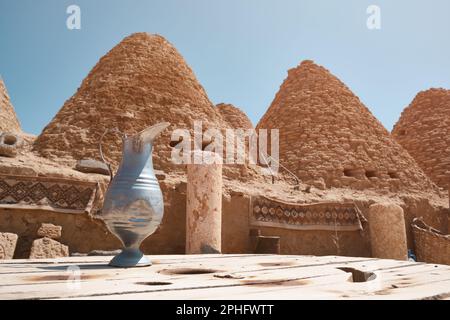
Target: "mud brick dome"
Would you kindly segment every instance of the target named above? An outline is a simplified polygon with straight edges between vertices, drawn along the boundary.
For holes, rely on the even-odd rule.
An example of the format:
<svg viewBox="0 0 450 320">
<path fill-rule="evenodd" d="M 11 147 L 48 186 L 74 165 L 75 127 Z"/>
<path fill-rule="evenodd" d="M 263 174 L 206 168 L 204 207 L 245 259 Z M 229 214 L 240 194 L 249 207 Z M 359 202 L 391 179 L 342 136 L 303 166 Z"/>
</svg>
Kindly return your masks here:
<svg viewBox="0 0 450 320">
<path fill-rule="evenodd" d="M 221 103 L 216 106 L 217 109 L 221 115 L 226 124 L 231 128 L 236 129 L 252 129 L 253 126 L 250 120 L 244 112 L 238 108 L 230 104 Z"/>
<path fill-rule="evenodd" d="M 172 165 L 170 161 L 170 135 L 175 128 L 187 128 L 193 131 L 193 120 L 203 121 L 203 130 L 210 128 L 221 128 L 222 121 L 220 115 L 208 98 L 203 88 L 198 82 L 193 72 L 175 48 L 161 36 L 144 33 L 136 33 L 126 38 L 103 57 L 91 71 L 78 90 L 66 103 L 50 123 L 46 127 L 35 143 L 34 149 L 44 157 L 53 158 L 65 157 L 74 159 L 91 158 L 99 159 L 98 144 L 100 138 L 107 128 L 116 128 L 128 134 L 135 133 L 158 122 L 167 121 L 172 124 L 155 142 L 154 156 L 155 168 L 164 169 Z M 117 135 L 109 134 L 104 138 L 105 154 L 116 166 L 121 156 L 121 140 Z"/>
<path fill-rule="evenodd" d="M 436 187 L 418 166 L 410 155 L 391 137 L 389 133 L 353 93 L 337 78 L 324 68 L 315 64 L 311 61 L 305 61 L 297 67 L 288 71 L 288 75 L 268 110 L 256 128 L 279 129 L 280 137 L 280 162 L 296 174 L 302 180 L 324 188 L 339 187 L 358 189 L 416 190 L 428 190 Z"/>
<path fill-rule="evenodd" d="M 20 124 L 18 120 L 6 89 L 6 87 L 1 77 L 0 78 L 0 131 L 9 132 L 21 132 Z"/>
<path fill-rule="evenodd" d="M 431 89 L 419 93 L 412 102 L 403 112 L 399 120 L 392 131 L 394 137 L 409 153 L 430 178 L 438 185 L 445 188 L 449 187 L 449 175 L 445 172 L 450 171 L 450 90 L 440 89 Z"/>
</svg>

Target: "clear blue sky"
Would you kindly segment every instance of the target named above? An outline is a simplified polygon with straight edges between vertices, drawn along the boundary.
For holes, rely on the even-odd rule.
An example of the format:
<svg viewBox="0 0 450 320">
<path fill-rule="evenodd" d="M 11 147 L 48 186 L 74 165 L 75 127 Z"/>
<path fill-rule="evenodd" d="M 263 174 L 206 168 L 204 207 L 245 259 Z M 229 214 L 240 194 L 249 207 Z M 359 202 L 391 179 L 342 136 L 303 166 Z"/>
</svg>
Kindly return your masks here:
<svg viewBox="0 0 450 320">
<path fill-rule="evenodd" d="M 255 124 L 268 108 L 286 75 L 286 71 L 305 59 L 311 59 L 329 69 L 350 87 L 382 122 L 390 130 L 402 111 L 419 91 L 433 87 L 450 88 L 450 1 L 444 0 L 225 0 L 0 0 L 0 73 L 4 78 L 17 113 L 25 131 L 38 134 L 74 92 L 97 61 L 124 37 L 132 33 L 142 31 L 164 35 L 181 52 L 214 103 L 225 102 L 241 107 Z M 81 7 L 82 29 L 70 31 L 66 27 L 66 7 L 74 3 Z M 366 9 L 371 3 L 381 7 L 382 30 L 368 30 Z"/>
</svg>

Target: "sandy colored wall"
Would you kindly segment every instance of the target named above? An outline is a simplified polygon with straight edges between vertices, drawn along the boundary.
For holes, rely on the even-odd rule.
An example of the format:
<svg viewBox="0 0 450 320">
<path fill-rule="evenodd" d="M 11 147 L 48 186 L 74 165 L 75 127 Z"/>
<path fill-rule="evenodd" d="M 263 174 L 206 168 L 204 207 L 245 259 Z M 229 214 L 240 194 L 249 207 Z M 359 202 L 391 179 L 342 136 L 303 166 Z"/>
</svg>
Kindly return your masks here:
<svg viewBox="0 0 450 320">
<path fill-rule="evenodd" d="M 113 250 L 121 247 L 120 242 L 112 235 L 108 231 L 101 221 L 91 218 L 87 215 L 77 214 L 65 214 L 34 210 L 18 210 L 0 209 L 0 232 L 11 232 L 19 235 L 18 245 L 15 258 L 27 258 L 33 240 L 40 223 L 47 222 L 62 226 L 63 230 L 61 242 L 68 245 L 71 253 L 77 252 L 86 253 L 92 250 Z M 331 231 L 305 231 L 268 227 L 260 227 L 263 236 L 281 236 L 281 254 L 288 254 L 370 256 L 370 241 L 366 231 L 339 232 L 337 246 L 335 240 L 335 233 Z M 182 183 L 175 186 L 161 182 L 165 203 L 165 214 L 161 226 L 155 233 L 145 240 L 141 248 L 147 254 L 183 254 L 185 250 L 186 222 L 186 183 Z M 222 253 L 250 253 L 250 242 L 249 233 L 252 228 L 249 224 L 249 217 L 250 197 L 238 192 L 223 196 L 222 237 Z M 448 221 L 448 208 L 437 209 L 433 207 L 425 199 L 405 198 L 404 203 L 400 205 L 405 209 L 405 221 L 409 248 L 413 248 L 413 237 L 410 223 L 415 216 L 422 216 L 428 224 L 446 232 Z M 363 215 L 367 215 L 368 208 L 373 201 L 361 201 L 357 203 Z"/>
<path fill-rule="evenodd" d="M 450 104 L 450 90 L 432 88 L 428 90 L 420 92 L 417 95 L 408 107 L 404 109 L 399 120 L 395 125 L 392 132 L 393 137 L 405 148 L 418 164 L 436 184 L 443 188 L 449 188 L 449 176 L 447 173 L 450 169 L 450 163 L 448 159 L 448 148 L 450 145 L 450 129 L 448 125 Z"/>
<path fill-rule="evenodd" d="M 299 66 L 288 71 L 288 76 L 282 84 L 271 105 L 258 124 L 256 129 L 279 129 L 279 161 L 302 181 L 321 189 L 334 187 L 362 190 L 372 189 L 397 191 L 401 190 L 427 192 L 433 191 L 435 187 L 407 152 L 391 137 L 389 133 L 370 111 L 348 87 L 326 69 L 310 61 L 303 61 Z"/>
<path fill-rule="evenodd" d="M 0 209 L 0 232 L 9 232 L 17 234 L 19 237 L 14 257 L 17 258 L 28 258 L 30 252 L 32 241 L 37 238 L 36 233 L 41 223 L 52 223 L 63 227 L 61 242 L 69 246 L 70 252 L 88 252 L 95 249 L 113 250 L 120 247 L 120 242 L 115 237 L 108 233 L 107 229 L 100 221 L 92 219 L 86 215 L 82 214 L 75 214 L 59 213 L 37 210 L 20 210 Z"/>
<path fill-rule="evenodd" d="M 122 247 L 120 241 L 109 232 L 101 220 L 91 218 L 86 214 L 78 214 L 58 213 L 40 210 L 22 210 L 0 209 L 0 232 L 10 232 L 19 235 L 15 258 L 28 258 L 32 242 L 36 238 L 36 233 L 41 223 L 52 223 L 63 227 L 61 242 L 69 246 L 70 253 L 87 253 L 93 250 L 115 250 Z M 151 236 L 145 240 L 141 247 L 146 254 L 175 254 L 184 253 L 185 235 L 185 207 L 186 199 L 181 186 L 164 191 L 165 203 L 165 214 L 160 228 Z M 167 187 L 162 185 L 163 189 Z"/>
<path fill-rule="evenodd" d="M 240 194 L 232 194 L 234 195 L 224 197 L 222 201 L 223 214 L 222 215 L 222 251 L 225 253 L 234 253 L 238 254 L 243 253 L 249 253 L 249 221 L 248 216 L 250 205 L 250 197 Z"/>
<path fill-rule="evenodd" d="M 13 132 L 17 133 L 21 132 L 21 128 L 13 107 L 5 85 L 0 75 L 0 131 Z"/>
<path fill-rule="evenodd" d="M 186 184 L 184 183 L 174 186 L 168 185 L 160 181 L 161 188 L 163 192 L 165 205 L 164 212 L 164 216 L 161 224 L 155 233 L 147 238 L 142 244 L 141 249 L 147 254 L 185 254 L 186 222 Z"/>
<path fill-rule="evenodd" d="M 370 257 L 370 244 L 366 238 L 361 233 L 356 231 L 338 232 L 337 240 L 335 243 L 335 233 L 328 231 L 306 231 L 290 230 L 278 228 L 260 228 L 262 235 L 269 236 L 281 236 L 280 240 L 281 254 L 317 255 L 319 256 L 326 255 L 358 256 L 365 257 Z"/>
<path fill-rule="evenodd" d="M 370 244 L 368 239 L 364 232 L 338 232 L 338 239 L 339 249 L 334 242 L 335 233 L 328 231 L 310 231 L 290 230 L 281 228 L 265 227 L 258 227 L 262 234 L 268 236 L 280 236 L 281 254 L 335 255 L 362 256 L 370 256 Z M 250 226 L 248 217 L 250 205 L 250 197 L 237 193 L 223 199 L 223 213 L 222 248 L 225 253 L 248 253 L 250 249 L 249 236 L 250 229 L 257 229 L 254 227 Z"/>
</svg>

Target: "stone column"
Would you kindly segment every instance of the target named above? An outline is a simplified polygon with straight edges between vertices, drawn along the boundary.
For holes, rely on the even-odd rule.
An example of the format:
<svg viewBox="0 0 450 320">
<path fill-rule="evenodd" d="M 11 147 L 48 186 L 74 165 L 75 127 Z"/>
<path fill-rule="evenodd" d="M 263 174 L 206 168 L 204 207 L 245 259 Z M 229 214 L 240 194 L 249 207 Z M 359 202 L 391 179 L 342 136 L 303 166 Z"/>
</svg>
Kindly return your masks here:
<svg viewBox="0 0 450 320">
<path fill-rule="evenodd" d="M 407 242 L 405 224 L 404 214 L 403 210 L 400 206 L 392 204 L 374 204 L 370 206 L 368 218 L 369 223 L 370 237 L 372 252 L 372 256 L 378 258 L 387 259 L 406 260 L 408 259 L 407 248 Z"/>
<path fill-rule="evenodd" d="M 187 203 L 186 208 L 187 212 L 186 216 L 187 220 L 186 229 L 186 254 L 221 253 L 222 202 L 222 163 L 210 164 L 206 164 L 187 164 Z M 198 151 L 194 151 L 193 155 L 199 156 L 200 153 L 204 156 L 214 157 L 219 160 L 215 153 Z"/>
</svg>

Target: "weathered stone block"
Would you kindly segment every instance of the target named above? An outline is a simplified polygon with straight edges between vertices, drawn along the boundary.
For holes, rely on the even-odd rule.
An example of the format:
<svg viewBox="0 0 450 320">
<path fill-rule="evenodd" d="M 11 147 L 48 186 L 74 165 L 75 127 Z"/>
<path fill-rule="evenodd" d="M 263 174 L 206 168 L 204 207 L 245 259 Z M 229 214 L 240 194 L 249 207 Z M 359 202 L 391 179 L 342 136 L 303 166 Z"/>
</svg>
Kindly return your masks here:
<svg viewBox="0 0 450 320">
<path fill-rule="evenodd" d="M 76 165 L 75 170 L 85 173 L 93 173 L 105 175 L 110 175 L 110 172 L 108 166 L 104 163 L 103 162 L 91 159 L 82 159 L 84 160 L 79 160 Z"/>
<path fill-rule="evenodd" d="M 48 223 L 42 223 L 40 227 L 37 232 L 38 237 L 45 237 L 56 240 L 61 238 L 62 232 L 62 227 Z"/>
<path fill-rule="evenodd" d="M 15 234 L 9 233 L 0 233 L 0 260 L 7 259 L 13 259 L 14 253 L 16 246 L 18 238 L 19 237 Z"/>
<path fill-rule="evenodd" d="M 35 240 L 34 239 L 31 249 L 30 255 L 29 259 L 44 259 L 48 258 L 69 257 L 69 251 L 68 246 L 62 244 L 52 239 L 48 238 L 43 238 Z"/>
</svg>

